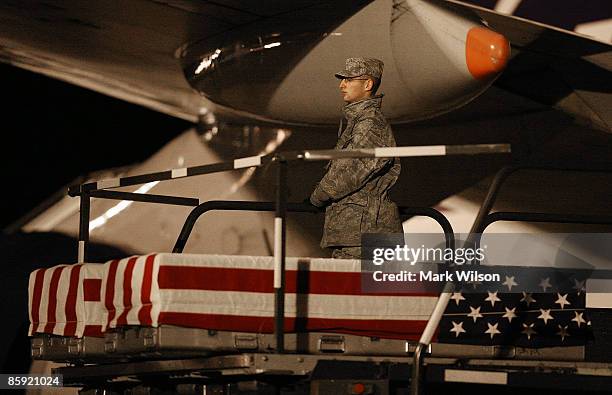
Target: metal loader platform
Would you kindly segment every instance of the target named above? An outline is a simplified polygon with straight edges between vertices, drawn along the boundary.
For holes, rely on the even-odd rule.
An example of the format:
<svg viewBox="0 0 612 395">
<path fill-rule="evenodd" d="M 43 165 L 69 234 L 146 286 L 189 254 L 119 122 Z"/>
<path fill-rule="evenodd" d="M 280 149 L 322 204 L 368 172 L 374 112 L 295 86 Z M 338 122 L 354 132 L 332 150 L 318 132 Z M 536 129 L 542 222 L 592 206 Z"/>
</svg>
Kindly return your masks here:
<svg viewBox="0 0 612 395">
<path fill-rule="evenodd" d="M 356 384 L 364 384 L 371 391 L 362 393 L 381 394 L 393 387 L 399 395 L 409 388 L 413 357 L 319 355 L 301 354 L 242 353 L 238 354 L 191 359 L 137 361 L 122 363 L 67 367 L 57 369 L 53 372 L 64 376 L 64 385 L 84 387 L 83 394 L 88 394 L 87 388 L 103 388 L 113 393 L 154 393 L 158 391 L 173 391 L 177 393 L 202 394 L 214 393 L 233 394 L 267 393 L 266 387 L 281 394 L 351 394 L 345 390 Z M 612 363 L 572 362 L 541 360 L 514 360 L 447 358 L 426 357 L 423 362 L 425 384 L 450 390 L 449 384 L 468 384 L 475 389 L 482 387 L 497 391 L 502 387 L 489 387 L 502 385 L 513 391 L 531 389 L 544 393 L 557 393 L 563 390 L 570 390 L 574 393 L 612 392 Z M 222 392 L 214 392 L 216 388 L 221 388 Z M 327 378 L 333 376 L 331 383 Z"/>
</svg>

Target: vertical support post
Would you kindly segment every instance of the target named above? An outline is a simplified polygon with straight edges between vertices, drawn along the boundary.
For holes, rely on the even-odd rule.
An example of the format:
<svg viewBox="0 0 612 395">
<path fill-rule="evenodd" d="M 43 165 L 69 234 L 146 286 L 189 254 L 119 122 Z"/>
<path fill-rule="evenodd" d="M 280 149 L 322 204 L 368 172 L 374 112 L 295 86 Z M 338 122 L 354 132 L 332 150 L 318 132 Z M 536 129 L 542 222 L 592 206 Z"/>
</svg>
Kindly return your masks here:
<svg viewBox="0 0 612 395">
<path fill-rule="evenodd" d="M 276 194 L 276 206 L 274 228 L 274 279 L 275 301 L 275 322 L 274 326 L 276 342 L 276 353 L 284 353 L 284 328 L 285 306 L 285 271 L 286 239 L 286 219 L 287 197 L 287 161 L 278 156 L 274 158 L 277 163 Z"/>
<path fill-rule="evenodd" d="M 410 389 L 410 395 L 420 395 L 422 380 L 422 357 L 430 344 L 432 339 L 445 311 L 453 291 L 454 291 L 454 284 L 448 281 L 439 297 L 435 307 L 420 338 L 419 343 L 416 348 L 413 359 L 412 374 Z"/>
<path fill-rule="evenodd" d="M 90 200 L 91 198 L 88 192 L 83 191 L 80 195 L 80 215 L 79 228 L 78 251 L 78 263 L 84 263 L 87 258 L 87 251 L 89 239 L 89 232 L 90 210 Z"/>
</svg>

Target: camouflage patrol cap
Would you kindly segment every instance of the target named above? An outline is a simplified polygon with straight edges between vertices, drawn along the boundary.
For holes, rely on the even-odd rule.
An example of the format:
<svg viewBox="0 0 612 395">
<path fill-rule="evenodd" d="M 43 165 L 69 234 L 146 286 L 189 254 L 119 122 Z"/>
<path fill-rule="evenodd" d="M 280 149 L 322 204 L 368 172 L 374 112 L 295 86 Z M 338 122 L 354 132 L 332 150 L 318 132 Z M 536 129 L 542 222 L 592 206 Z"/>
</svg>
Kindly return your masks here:
<svg viewBox="0 0 612 395">
<path fill-rule="evenodd" d="M 364 75 L 368 75 L 372 77 L 380 79 L 382 76 L 384 64 L 381 60 L 373 58 L 346 58 L 345 68 L 346 69 L 335 74 L 336 78 L 340 79 L 356 77 Z"/>
</svg>

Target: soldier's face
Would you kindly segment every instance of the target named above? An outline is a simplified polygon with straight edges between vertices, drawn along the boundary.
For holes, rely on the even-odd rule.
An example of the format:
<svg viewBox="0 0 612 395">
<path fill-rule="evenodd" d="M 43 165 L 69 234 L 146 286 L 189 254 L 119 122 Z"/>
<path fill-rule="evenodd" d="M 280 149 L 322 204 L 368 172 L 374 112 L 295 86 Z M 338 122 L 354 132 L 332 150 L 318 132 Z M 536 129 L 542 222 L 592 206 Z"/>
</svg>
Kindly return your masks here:
<svg viewBox="0 0 612 395">
<path fill-rule="evenodd" d="M 362 77 L 345 78 L 341 80 L 339 86 L 343 99 L 347 103 L 352 103 L 366 98 L 370 96 L 372 81 L 368 78 L 361 76 Z"/>
</svg>

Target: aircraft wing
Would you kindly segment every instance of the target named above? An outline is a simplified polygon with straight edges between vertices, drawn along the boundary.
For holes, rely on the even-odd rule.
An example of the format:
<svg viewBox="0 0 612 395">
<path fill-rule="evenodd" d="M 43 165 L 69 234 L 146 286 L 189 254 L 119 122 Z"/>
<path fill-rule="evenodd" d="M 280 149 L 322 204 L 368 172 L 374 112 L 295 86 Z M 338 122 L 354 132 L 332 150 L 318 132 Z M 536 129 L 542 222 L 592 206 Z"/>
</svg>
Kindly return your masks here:
<svg viewBox="0 0 612 395">
<path fill-rule="evenodd" d="M 82 2 L 41 1 L 28 2 L 12 1 L 0 3 L 0 61 L 137 104 L 193 122 L 203 110 L 216 110 L 215 106 L 192 89 L 185 80 L 177 55 L 181 47 L 193 41 L 215 36 L 258 21 L 308 7 L 313 4 L 314 0 L 250 2 L 228 0 L 212 1 L 169 0 L 161 1 L 132 1 L 110 2 L 101 0 Z"/>
<path fill-rule="evenodd" d="M 287 18 L 295 11 L 302 11 L 319 3 L 314 0 L 250 2 L 227 0 L 208 1 L 166 0 L 162 1 L 120 2 L 93 1 L 68 3 L 55 1 L 25 2 L 12 1 L 0 3 L 0 61 L 84 87 L 190 121 L 196 121 L 199 115 L 211 111 L 252 118 L 253 114 L 246 114 L 216 105 L 192 89 L 186 81 L 178 57 L 182 48 L 191 43 L 217 37 L 245 26 L 255 26 L 264 19 Z M 564 110 L 593 127 L 607 131 L 612 131 L 612 110 L 609 104 L 612 92 L 612 57 L 610 45 L 573 33 L 454 0 L 431 0 L 438 3 L 448 3 L 476 13 L 493 29 L 505 35 L 513 45 L 515 55 L 496 84 L 506 90 Z M 346 19 L 356 11 L 357 7 L 346 11 Z M 258 116 L 259 121 L 269 120 Z M 370 2 L 361 1 L 362 6 Z"/>
<path fill-rule="evenodd" d="M 514 55 L 496 85 L 508 91 L 560 109 L 576 117 L 588 126 L 612 133 L 612 54 L 612 45 L 595 40 L 590 37 L 514 16 L 507 15 L 462 1 L 445 0 L 475 12 L 494 30 L 503 34 L 511 43 Z"/>
</svg>

